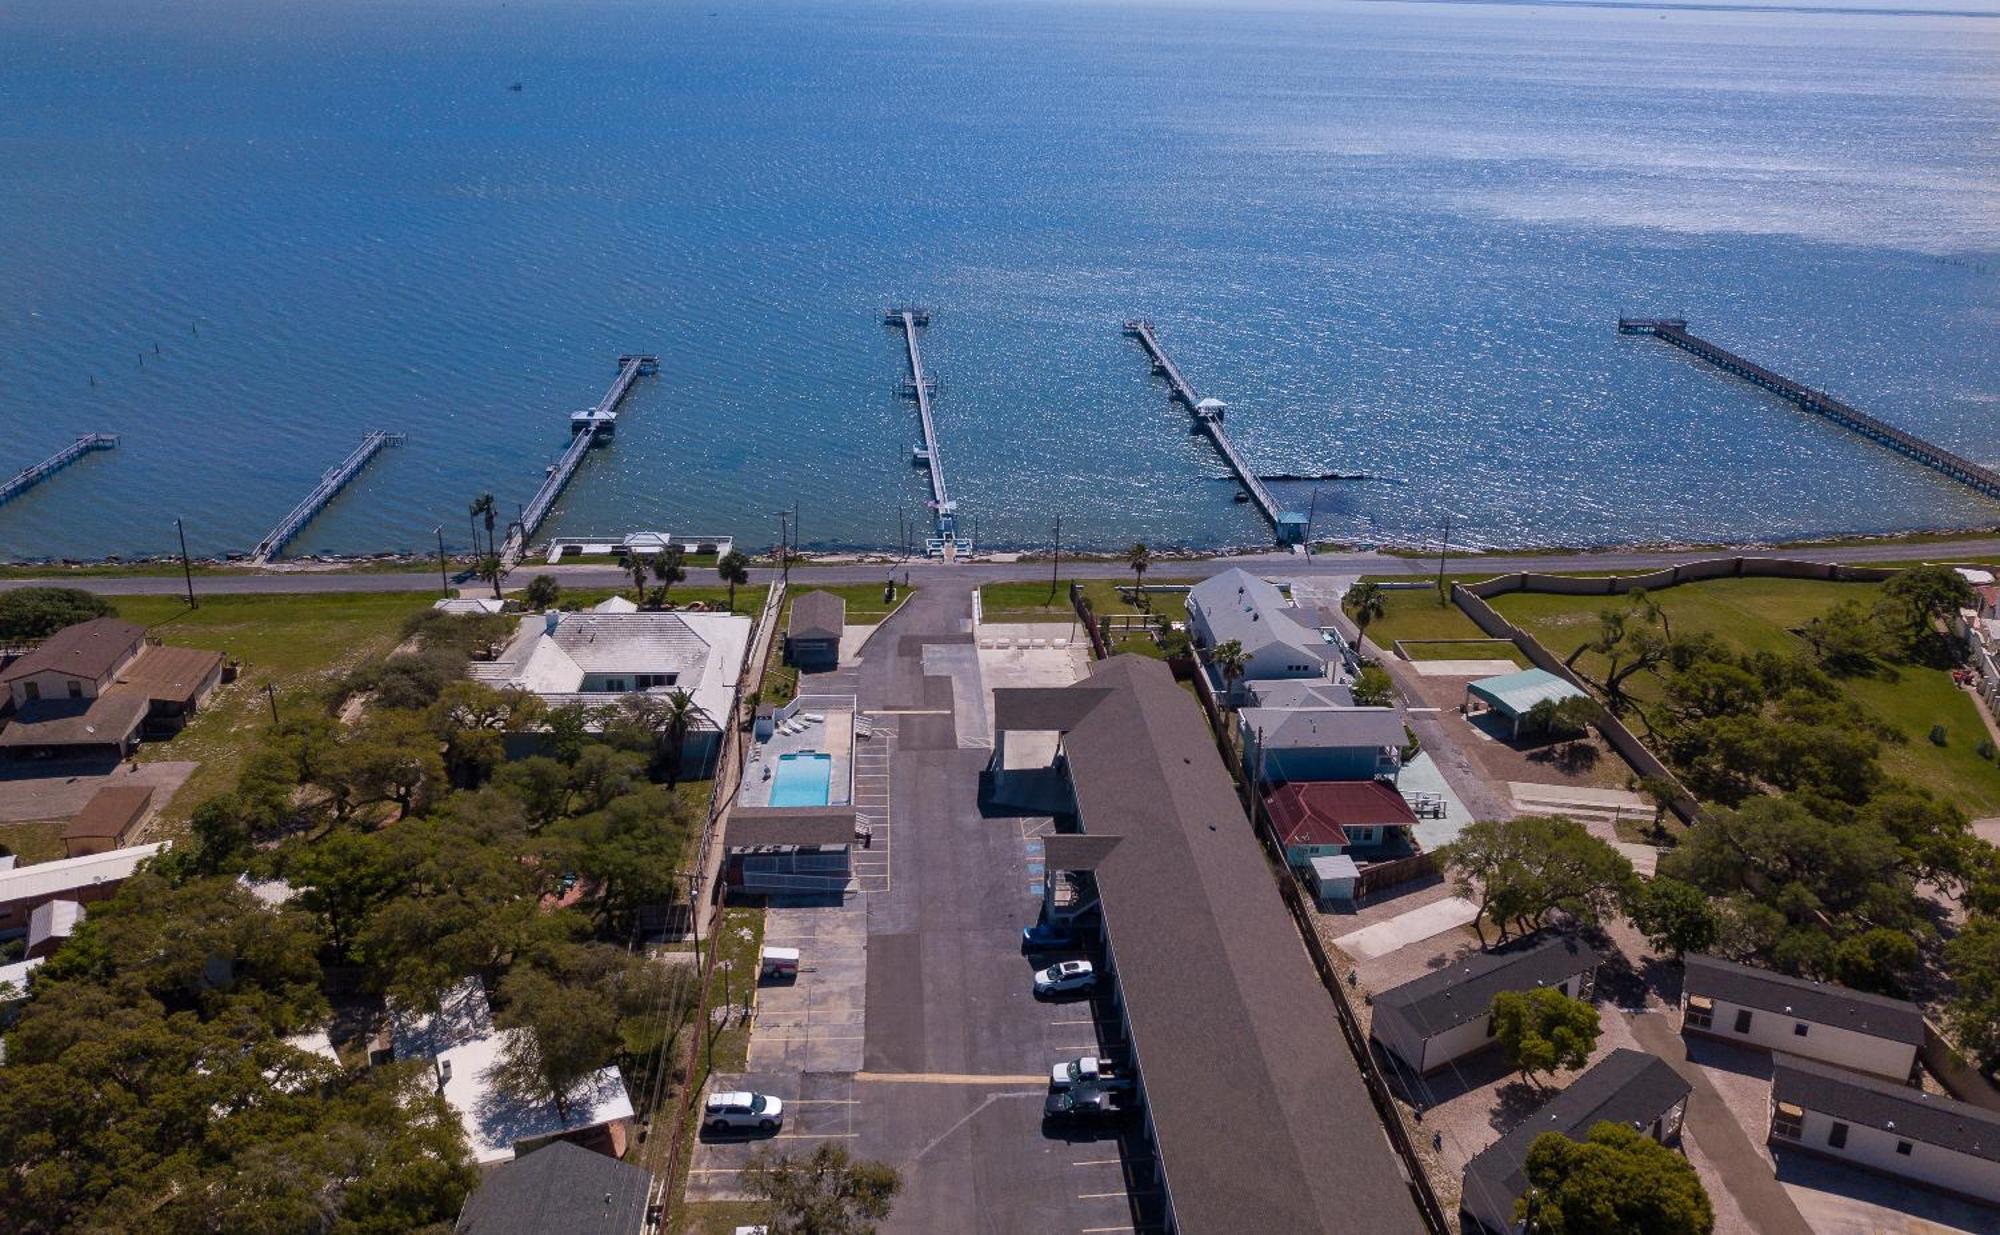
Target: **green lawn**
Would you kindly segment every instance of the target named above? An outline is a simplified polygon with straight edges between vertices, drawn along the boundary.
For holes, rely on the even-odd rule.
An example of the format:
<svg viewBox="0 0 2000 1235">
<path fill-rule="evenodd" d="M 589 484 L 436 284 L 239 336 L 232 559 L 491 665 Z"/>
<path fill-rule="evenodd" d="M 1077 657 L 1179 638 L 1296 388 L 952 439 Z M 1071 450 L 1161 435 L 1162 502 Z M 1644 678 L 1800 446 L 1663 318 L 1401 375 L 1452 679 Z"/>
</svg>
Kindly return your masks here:
<svg viewBox="0 0 2000 1235">
<path fill-rule="evenodd" d="M 1487 637 L 1456 605 L 1438 603 L 1438 593 L 1431 587 L 1421 589 L 1383 590 L 1380 594 L 1384 603 L 1384 615 L 1369 623 L 1367 637 L 1380 647 L 1389 648 L 1398 639 L 1475 640 Z"/>
<path fill-rule="evenodd" d="M 2000 813 L 2000 768 L 1974 753 L 1986 733 L 1973 701 L 1940 670 L 1903 665 L 1876 676 L 1838 679 L 1847 695 L 1903 735 L 1903 743 L 1885 745 L 1881 762 L 1886 771 L 1939 791 L 1976 817 Z M 1649 592 L 1660 603 L 1677 635 L 1708 631 L 1745 651 L 1764 650 L 1790 654 L 1805 645 L 1790 631 L 1847 598 L 1871 604 L 1879 590 L 1879 584 L 1767 579 L 1719 579 Z M 1618 599 L 1516 593 L 1494 598 L 1494 608 L 1529 632 L 1558 657 L 1565 658 L 1596 629 L 1597 614 Z M 1658 697 L 1658 679 L 1644 674 L 1629 684 L 1631 694 L 1642 701 Z M 1587 674 L 1600 677 L 1605 665 L 1595 653 L 1586 653 L 1577 664 Z M 1941 749 L 1927 740 L 1932 724 L 1944 724 L 1949 742 Z"/>
<path fill-rule="evenodd" d="M 66 851 L 61 836 L 67 820 L 58 819 L 0 823 L 0 845 L 18 857 L 22 865 L 64 858 Z"/>
<path fill-rule="evenodd" d="M 981 587 L 981 609 L 983 620 L 989 623 L 1022 622 L 1066 622 L 1076 615 L 1069 599 L 1071 580 L 1063 580 L 1052 593 L 1048 581 L 988 584 Z M 1149 613 L 1167 622 L 1186 623 L 1186 591 L 1161 589 L 1169 585 L 1183 586 L 1188 580 L 1150 579 L 1144 597 L 1147 608 L 1141 609 L 1118 590 L 1131 584 L 1118 579 L 1092 579 L 1081 581 L 1083 593 L 1097 615 L 1134 617 Z M 1113 631 L 1110 651 L 1113 655 L 1128 652 L 1159 658 L 1163 653 L 1151 637 L 1139 630 L 1128 634 Z"/>
<path fill-rule="evenodd" d="M 238 681 L 219 688 L 182 733 L 167 741 L 144 744 L 140 760 L 197 760 L 200 765 L 160 815 L 169 826 L 182 822 L 201 799 L 231 787 L 261 728 L 269 721 L 271 701 L 264 688 L 272 686 L 278 710 L 320 707 L 325 689 L 365 660 L 384 655 L 397 644 L 405 619 L 432 603 L 428 595 L 388 593 L 221 595 L 201 598 L 199 607 L 190 611 L 182 598 L 150 596 L 118 597 L 113 601 L 121 617 L 148 627 L 149 634 L 169 644 L 220 650 L 241 664 Z"/>
</svg>

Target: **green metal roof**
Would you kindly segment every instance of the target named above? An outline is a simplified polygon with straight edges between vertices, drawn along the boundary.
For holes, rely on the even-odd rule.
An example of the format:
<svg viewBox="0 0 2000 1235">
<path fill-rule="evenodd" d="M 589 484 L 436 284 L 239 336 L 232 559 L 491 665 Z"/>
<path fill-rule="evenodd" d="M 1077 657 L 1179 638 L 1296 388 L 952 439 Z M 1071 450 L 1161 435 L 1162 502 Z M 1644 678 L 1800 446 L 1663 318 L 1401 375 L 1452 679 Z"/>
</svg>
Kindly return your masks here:
<svg viewBox="0 0 2000 1235">
<path fill-rule="evenodd" d="M 1479 680 L 1469 684 L 1468 691 L 1509 717 L 1523 716 L 1539 702 L 1586 696 L 1586 692 L 1559 677 L 1541 669 L 1533 668 Z"/>
</svg>

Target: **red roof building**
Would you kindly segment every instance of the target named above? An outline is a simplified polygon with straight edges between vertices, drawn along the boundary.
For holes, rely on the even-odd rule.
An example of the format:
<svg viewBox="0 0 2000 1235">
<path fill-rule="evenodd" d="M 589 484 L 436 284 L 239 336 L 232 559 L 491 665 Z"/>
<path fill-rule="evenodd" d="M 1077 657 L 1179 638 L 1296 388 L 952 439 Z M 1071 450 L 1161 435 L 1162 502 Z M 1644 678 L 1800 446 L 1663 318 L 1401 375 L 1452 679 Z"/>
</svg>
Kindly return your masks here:
<svg viewBox="0 0 2000 1235">
<path fill-rule="evenodd" d="M 1372 851 L 1388 846 L 1408 845 L 1409 831 L 1418 820 L 1395 786 L 1380 780 L 1289 782 L 1265 792 L 1263 804 L 1292 865 L 1305 866 L 1314 857 L 1346 853 L 1356 849 Z"/>
</svg>

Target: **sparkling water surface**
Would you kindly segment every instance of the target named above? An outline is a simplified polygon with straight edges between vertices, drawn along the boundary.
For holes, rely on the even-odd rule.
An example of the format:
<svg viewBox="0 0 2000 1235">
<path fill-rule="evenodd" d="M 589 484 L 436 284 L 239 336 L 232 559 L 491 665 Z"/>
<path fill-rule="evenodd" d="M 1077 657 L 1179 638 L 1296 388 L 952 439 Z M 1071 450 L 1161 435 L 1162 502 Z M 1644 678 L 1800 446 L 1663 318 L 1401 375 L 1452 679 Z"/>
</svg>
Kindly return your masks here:
<svg viewBox="0 0 2000 1235">
<path fill-rule="evenodd" d="M 796 503 L 808 546 L 888 545 L 924 500 L 914 406 L 893 395 L 904 358 L 880 311 L 894 301 L 926 304 L 943 453 L 966 530 L 993 544 L 1044 543 L 1059 511 L 1068 544 L 1261 545 L 1267 534 L 1119 326 L 1146 315 L 1260 470 L 1370 477 L 1273 487 L 1327 535 L 1422 538 L 1451 512 L 1460 538 L 1497 545 L 1752 538 L 2000 523 L 2000 507 L 1653 342 L 1614 334 L 1620 312 L 1685 314 L 1699 332 L 1983 462 L 2000 463 L 2000 8 L 1356 2 L 1283 6 L 867 0 L 846 4 L 511 0 L 216 0 L 178 7 L 124 0 L 35 0 L 0 8 L 0 473 L 34 461 L 86 430 L 125 437 L 0 512 L 0 557 L 165 551 L 181 514 L 196 553 L 246 550 L 371 428 L 408 432 L 292 548 L 346 553 L 466 543 L 468 501 L 487 490 L 511 513 L 566 443 L 566 414 L 597 401 L 624 350 L 658 352 L 663 368 L 628 400 L 614 447 L 594 453 L 544 533 L 725 532 L 761 547 Z"/>
</svg>

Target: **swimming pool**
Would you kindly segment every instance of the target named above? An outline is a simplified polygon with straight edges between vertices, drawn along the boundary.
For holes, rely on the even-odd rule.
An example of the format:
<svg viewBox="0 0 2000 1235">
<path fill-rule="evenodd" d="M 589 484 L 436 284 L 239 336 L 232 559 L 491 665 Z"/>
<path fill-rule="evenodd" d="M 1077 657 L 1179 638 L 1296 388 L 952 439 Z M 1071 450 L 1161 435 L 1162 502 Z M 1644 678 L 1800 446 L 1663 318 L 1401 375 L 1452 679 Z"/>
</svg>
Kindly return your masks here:
<svg viewBox="0 0 2000 1235">
<path fill-rule="evenodd" d="M 769 804 L 774 807 L 827 805 L 830 800 L 831 756 L 823 753 L 805 752 L 782 755 L 777 761 L 778 765 L 770 791 Z"/>
</svg>

